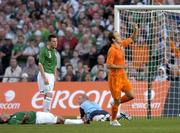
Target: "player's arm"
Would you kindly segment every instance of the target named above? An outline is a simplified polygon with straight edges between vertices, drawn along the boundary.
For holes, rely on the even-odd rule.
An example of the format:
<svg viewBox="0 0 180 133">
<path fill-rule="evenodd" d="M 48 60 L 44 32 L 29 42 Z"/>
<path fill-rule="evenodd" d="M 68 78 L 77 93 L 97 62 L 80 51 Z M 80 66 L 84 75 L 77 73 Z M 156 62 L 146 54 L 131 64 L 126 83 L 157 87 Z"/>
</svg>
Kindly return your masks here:
<svg viewBox="0 0 180 133">
<path fill-rule="evenodd" d="M 45 83 L 45 84 L 49 84 L 49 82 L 45 75 L 44 69 L 42 64 L 40 62 L 38 66 L 38 67 L 42 77 Z"/>
<path fill-rule="evenodd" d="M 135 24 L 133 26 L 133 32 L 130 37 L 134 42 L 135 40 L 135 39 L 138 34 L 138 26 L 139 25 Z"/>
<path fill-rule="evenodd" d="M 133 28 L 133 32 L 130 37 L 121 41 L 121 43 L 123 47 L 127 47 L 127 46 L 135 41 L 135 39 L 138 34 L 138 28 L 137 24 L 134 24 Z"/>
<path fill-rule="evenodd" d="M 39 62 L 38 67 L 42 77 L 45 83 L 45 84 L 49 84 L 49 83 L 45 75 L 44 67 L 43 66 L 45 59 L 44 51 L 42 50 L 40 53 L 39 58 Z"/>
<path fill-rule="evenodd" d="M 56 58 L 54 71 L 55 81 L 58 81 L 58 73 L 59 75 L 57 64 L 57 58 L 58 58 L 56 53 Z M 57 52 L 57 51 L 56 50 L 56 52 Z"/>
<path fill-rule="evenodd" d="M 54 72 L 55 80 L 56 82 L 58 79 L 58 70 L 56 65 Z"/>
<path fill-rule="evenodd" d="M 126 64 L 119 65 L 111 64 L 107 64 L 107 68 L 110 69 L 123 69 L 127 68 L 128 65 Z"/>
</svg>

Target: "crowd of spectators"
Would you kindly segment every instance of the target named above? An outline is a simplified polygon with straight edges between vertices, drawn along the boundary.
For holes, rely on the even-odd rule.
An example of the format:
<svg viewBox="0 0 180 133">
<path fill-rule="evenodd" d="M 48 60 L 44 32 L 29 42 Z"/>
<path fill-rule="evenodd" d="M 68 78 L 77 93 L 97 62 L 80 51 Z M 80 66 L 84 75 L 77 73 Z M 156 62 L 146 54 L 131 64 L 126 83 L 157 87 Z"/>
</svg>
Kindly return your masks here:
<svg viewBox="0 0 180 133">
<path fill-rule="evenodd" d="M 52 33 L 57 35 L 58 39 L 58 44 L 57 48 L 59 79 L 61 81 L 103 81 L 107 80 L 107 73 L 108 71 L 106 67 L 105 62 L 107 52 L 106 48 L 108 44 L 108 33 L 114 30 L 114 19 L 113 8 L 115 4 L 148 4 L 148 0 L 0 0 L 0 74 L 3 82 L 32 81 L 36 81 L 36 77 L 38 72 L 38 53 L 47 44 L 47 36 Z M 156 0 L 157 3 L 167 3 L 174 4 L 180 2 L 177 0 L 170 0 L 164 1 L 160 0 Z"/>
</svg>

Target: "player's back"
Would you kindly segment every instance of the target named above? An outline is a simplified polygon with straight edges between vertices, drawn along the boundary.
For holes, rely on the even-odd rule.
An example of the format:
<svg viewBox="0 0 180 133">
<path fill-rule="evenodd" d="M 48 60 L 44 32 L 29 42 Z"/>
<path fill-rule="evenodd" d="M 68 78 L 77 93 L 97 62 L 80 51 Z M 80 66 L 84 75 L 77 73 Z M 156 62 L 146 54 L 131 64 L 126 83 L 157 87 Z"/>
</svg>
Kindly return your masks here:
<svg viewBox="0 0 180 133">
<path fill-rule="evenodd" d="M 34 112 L 18 112 L 16 113 L 15 113 L 11 115 L 9 121 L 8 119 L 8 124 L 23 124 L 22 122 L 23 122 L 25 114 L 26 115 L 27 115 L 29 119 L 24 123 L 25 124 L 35 124 L 36 120 L 36 113 Z"/>
<path fill-rule="evenodd" d="M 83 110 L 84 110 L 85 114 L 89 114 L 94 111 L 97 110 L 103 110 L 101 108 L 97 103 L 89 101 L 89 100 L 84 101 L 80 106 Z"/>
</svg>

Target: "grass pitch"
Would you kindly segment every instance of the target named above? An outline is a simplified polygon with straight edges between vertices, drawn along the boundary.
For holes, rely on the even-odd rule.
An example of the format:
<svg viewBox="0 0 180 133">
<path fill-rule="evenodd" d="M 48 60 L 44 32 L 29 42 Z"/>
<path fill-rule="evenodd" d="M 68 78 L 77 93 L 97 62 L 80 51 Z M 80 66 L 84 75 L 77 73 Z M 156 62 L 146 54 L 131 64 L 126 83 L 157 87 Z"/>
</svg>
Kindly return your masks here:
<svg viewBox="0 0 180 133">
<path fill-rule="evenodd" d="M 137 119 L 130 121 L 125 120 L 121 120 L 122 127 L 113 127 L 109 125 L 109 122 L 91 122 L 91 124 L 89 125 L 11 125 L 3 124 L 5 125 L 0 125 L 0 133 L 180 133 L 180 120 L 179 118 L 167 119 L 163 118 L 165 119 L 155 119 L 151 120 L 141 119 L 137 120 Z"/>
</svg>

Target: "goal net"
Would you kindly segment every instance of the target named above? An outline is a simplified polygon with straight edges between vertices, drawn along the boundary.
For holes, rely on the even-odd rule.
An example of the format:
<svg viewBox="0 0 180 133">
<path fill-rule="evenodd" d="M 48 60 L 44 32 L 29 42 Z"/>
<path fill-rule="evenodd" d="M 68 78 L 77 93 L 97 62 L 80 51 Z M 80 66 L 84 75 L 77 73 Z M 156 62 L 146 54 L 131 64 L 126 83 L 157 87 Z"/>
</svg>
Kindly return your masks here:
<svg viewBox="0 0 180 133">
<path fill-rule="evenodd" d="M 133 85 L 136 95 L 134 100 L 126 104 L 122 104 L 121 107 L 122 110 L 129 113 L 133 116 L 147 116 L 148 118 L 156 116 L 162 116 L 173 117 L 180 116 L 180 6 L 146 6 L 115 6 L 115 30 L 119 31 L 122 39 L 128 38 L 133 32 L 133 24 L 138 24 L 139 30 L 139 34 L 136 39 L 134 43 L 125 48 L 126 60 L 129 66 L 127 70 L 128 76 Z"/>
</svg>

